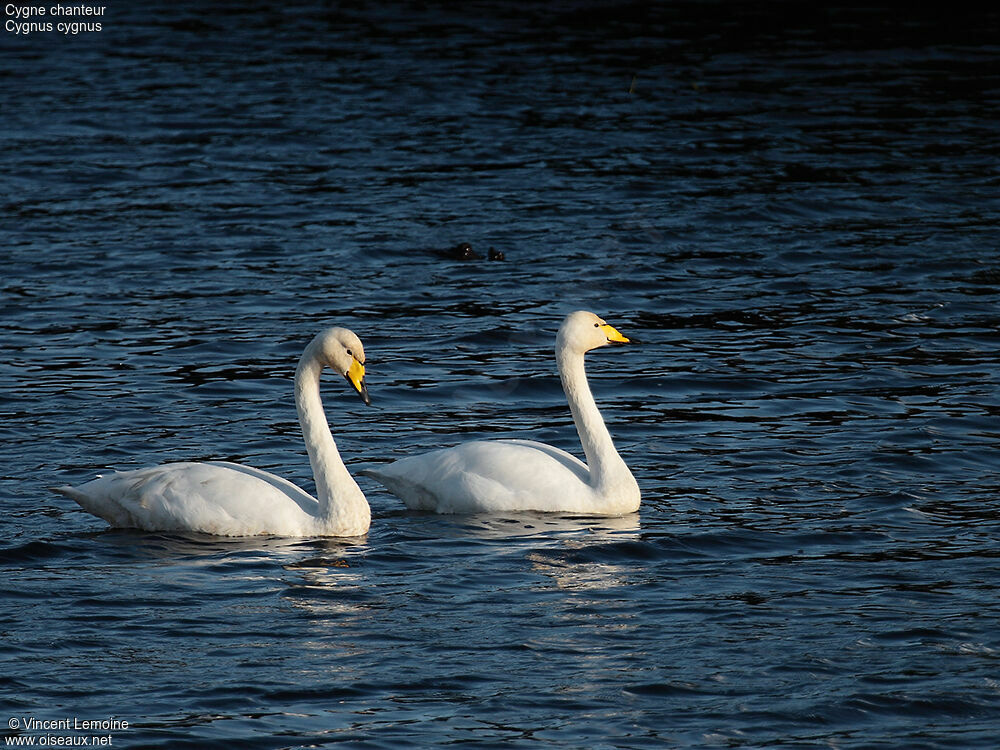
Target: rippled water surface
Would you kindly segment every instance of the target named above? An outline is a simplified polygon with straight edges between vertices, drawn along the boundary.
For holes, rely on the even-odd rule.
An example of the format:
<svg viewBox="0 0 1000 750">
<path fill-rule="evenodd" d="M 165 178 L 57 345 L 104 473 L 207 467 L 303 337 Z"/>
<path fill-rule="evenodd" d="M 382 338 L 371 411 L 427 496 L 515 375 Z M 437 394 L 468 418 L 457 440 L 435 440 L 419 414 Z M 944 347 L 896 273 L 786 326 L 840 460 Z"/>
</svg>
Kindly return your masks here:
<svg viewBox="0 0 1000 750">
<path fill-rule="evenodd" d="M 130 726 L 110 732 L 115 747 L 390 748 L 470 744 L 478 748 L 819 747 L 994 748 L 1000 727 L 999 501 L 1000 79 L 997 14 L 958 16 L 776 4 L 564 5 L 303 4 L 111 4 L 99 33 L 4 35 L 0 55 L 4 147 L 0 154 L 0 568 L 0 708 L 11 738 L 91 734 L 26 728 L 27 720 L 118 718 Z M 374 522 L 365 539 L 230 539 L 111 530 L 47 488 L 168 460 L 223 458 L 271 470 L 313 489 L 290 394 L 294 364 L 305 343 L 322 325 L 349 325 L 366 341 L 371 410 L 334 377 L 324 378 L 325 407 L 351 470 L 479 436 L 533 437 L 581 453 L 555 371 L 551 344 L 563 315 L 590 308 L 644 343 L 590 354 L 589 377 L 613 436 L 644 491 L 640 513 L 616 520 L 534 515 L 452 517 L 413 513 L 364 476 Z M 455 261 L 435 252 L 463 241 L 507 259 Z"/>
</svg>

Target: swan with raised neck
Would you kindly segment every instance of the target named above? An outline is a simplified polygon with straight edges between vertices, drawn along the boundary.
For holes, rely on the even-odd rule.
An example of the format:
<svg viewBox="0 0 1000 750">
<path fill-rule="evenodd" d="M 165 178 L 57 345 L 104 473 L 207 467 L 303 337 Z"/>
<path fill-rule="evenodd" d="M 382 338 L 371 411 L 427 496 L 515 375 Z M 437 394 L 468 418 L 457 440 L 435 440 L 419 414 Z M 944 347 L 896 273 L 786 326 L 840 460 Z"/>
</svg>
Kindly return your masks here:
<svg viewBox="0 0 1000 750">
<path fill-rule="evenodd" d="M 269 535 L 284 536 L 360 536 L 367 532 L 371 519 L 369 503 L 341 459 L 327 422 L 320 395 L 320 375 L 326 366 L 343 376 L 366 404 L 371 404 L 365 383 L 364 350 L 360 339 L 349 329 L 333 327 L 320 332 L 312 339 L 299 360 L 295 376 L 295 399 L 298 416 L 317 489 L 317 499 L 285 479 L 266 471 L 230 462 L 180 462 L 105 475 L 77 487 L 64 486 L 53 489 L 77 501 L 83 509 L 107 521 L 113 527 L 160 531 L 188 531 L 227 536 Z"/>
<path fill-rule="evenodd" d="M 637 482 L 616 449 L 588 385 L 583 361 L 586 352 L 611 344 L 628 343 L 632 341 L 592 312 L 578 311 L 566 316 L 556 337 L 556 362 L 587 463 L 560 449 L 536 441 L 522 440 L 473 441 L 407 458 L 360 473 L 377 478 L 410 508 L 446 513 L 465 513 L 533 510 L 598 515 L 621 515 L 637 511 L 642 497 Z"/>
</svg>

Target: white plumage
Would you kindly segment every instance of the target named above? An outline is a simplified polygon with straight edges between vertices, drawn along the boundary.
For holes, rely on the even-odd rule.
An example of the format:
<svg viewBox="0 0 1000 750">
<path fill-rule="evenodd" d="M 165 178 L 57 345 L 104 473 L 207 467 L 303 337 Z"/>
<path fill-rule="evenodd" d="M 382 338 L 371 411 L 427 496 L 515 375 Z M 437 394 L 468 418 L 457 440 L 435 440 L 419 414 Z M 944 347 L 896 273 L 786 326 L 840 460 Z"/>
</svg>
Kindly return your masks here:
<svg viewBox="0 0 1000 750">
<path fill-rule="evenodd" d="M 561 379 L 588 463 L 552 446 L 529 440 L 474 441 L 403 459 L 375 469 L 366 469 L 360 473 L 376 478 L 411 509 L 431 510 L 440 513 L 466 513 L 533 510 L 598 515 L 622 515 L 638 510 L 641 495 L 635 479 L 616 450 L 588 386 L 584 366 L 585 352 L 613 343 L 627 343 L 631 341 L 592 312 L 578 311 L 566 317 L 556 337 L 556 357 Z"/>
<path fill-rule="evenodd" d="M 149 531 L 193 531 L 226 536 L 272 535 L 287 536 L 357 536 L 366 533 L 370 524 L 370 509 L 366 499 L 344 465 L 331 434 L 321 403 L 319 383 L 323 368 L 327 365 L 345 377 L 366 403 L 370 403 L 364 379 L 364 349 L 356 334 L 344 328 L 330 328 L 319 333 L 306 348 L 297 367 L 295 378 L 296 406 L 317 487 L 318 500 L 288 481 L 266 471 L 228 462 L 182 462 L 110 474 L 76 487 L 65 486 L 53 489 L 77 501 L 85 510 L 107 521 L 113 527 L 142 529 Z"/>
</svg>

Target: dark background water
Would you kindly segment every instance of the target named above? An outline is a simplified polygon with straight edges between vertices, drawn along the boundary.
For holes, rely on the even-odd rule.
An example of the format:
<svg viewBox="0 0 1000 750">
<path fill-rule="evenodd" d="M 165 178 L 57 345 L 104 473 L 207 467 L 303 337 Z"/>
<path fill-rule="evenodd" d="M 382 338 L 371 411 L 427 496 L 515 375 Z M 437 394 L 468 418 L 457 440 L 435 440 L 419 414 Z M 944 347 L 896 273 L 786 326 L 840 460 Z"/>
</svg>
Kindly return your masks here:
<svg viewBox="0 0 1000 750">
<path fill-rule="evenodd" d="M 790 4 L 536 5 L 175 3 L 109 4 L 100 34 L 1 34 L 0 271 L 0 717 L 127 719 L 114 747 L 423 747 L 465 742 L 477 747 L 995 747 L 1000 720 L 998 332 L 1000 291 L 1000 51 L 998 15 Z M 548 516 L 448 517 L 408 513 L 373 481 L 361 478 L 375 517 L 364 540 L 233 539 L 111 531 L 47 487 L 168 460 L 226 458 L 268 469 L 313 488 L 290 397 L 294 361 L 320 326 L 347 324 L 367 343 L 372 410 L 327 377 L 323 396 L 340 448 L 351 470 L 478 436 L 534 437 L 580 453 L 550 352 L 560 317 L 589 308 L 645 343 L 589 356 L 590 379 L 616 442 L 644 490 L 641 513 L 627 519 L 590 520 Z M 506 262 L 450 262 L 432 252 L 461 241 L 504 251 Z"/>
</svg>

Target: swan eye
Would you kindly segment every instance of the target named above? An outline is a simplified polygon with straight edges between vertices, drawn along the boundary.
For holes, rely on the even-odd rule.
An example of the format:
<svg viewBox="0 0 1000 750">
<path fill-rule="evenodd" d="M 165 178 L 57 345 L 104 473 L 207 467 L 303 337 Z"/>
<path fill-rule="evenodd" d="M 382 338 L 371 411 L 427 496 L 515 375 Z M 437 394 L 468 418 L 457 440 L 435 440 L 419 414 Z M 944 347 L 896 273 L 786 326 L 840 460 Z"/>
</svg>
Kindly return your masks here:
<svg viewBox="0 0 1000 750">
<path fill-rule="evenodd" d="M 348 348 L 347 350 L 346 348 L 346 352 L 349 356 L 353 356 L 352 351 Z"/>
</svg>

